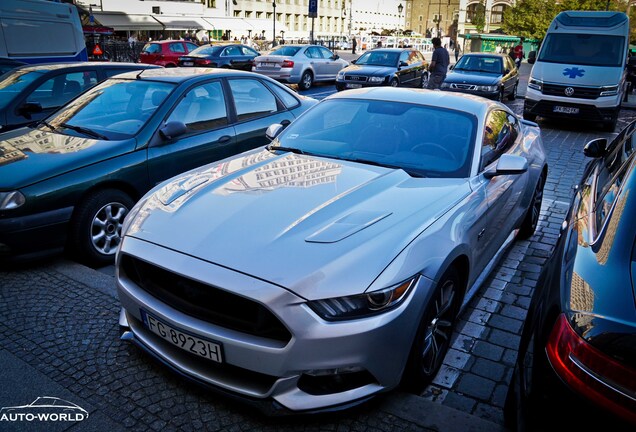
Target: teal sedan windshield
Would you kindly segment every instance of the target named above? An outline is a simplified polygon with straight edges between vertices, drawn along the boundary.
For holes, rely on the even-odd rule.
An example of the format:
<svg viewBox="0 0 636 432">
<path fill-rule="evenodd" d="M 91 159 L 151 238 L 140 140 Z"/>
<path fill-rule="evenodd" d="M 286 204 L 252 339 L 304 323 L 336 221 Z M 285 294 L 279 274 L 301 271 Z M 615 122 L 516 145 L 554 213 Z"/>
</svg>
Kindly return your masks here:
<svg viewBox="0 0 636 432">
<path fill-rule="evenodd" d="M 400 169 L 415 177 L 430 177 L 463 178 L 469 176 L 475 139 L 476 119 L 473 115 L 460 111 L 407 103 L 369 100 L 337 99 L 323 101 L 293 122 L 287 128 L 269 148 L 272 151 L 286 151 Z"/>
<path fill-rule="evenodd" d="M 4 75 L 0 81 L 0 109 L 5 107 L 30 84 L 35 80 L 42 76 L 41 72 L 22 70 L 18 70 Z"/>
<path fill-rule="evenodd" d="M 75 99 L 47 120 L 46 126 L 55 130 L 70 130 L 89 137 L 103 139 L 126 139 L 136 135 L 157 110 L 175 87 L 173 83 L 155 82 L 140 80 L 130 80 L 113 78 L 106 81 Z"/>
</svg>

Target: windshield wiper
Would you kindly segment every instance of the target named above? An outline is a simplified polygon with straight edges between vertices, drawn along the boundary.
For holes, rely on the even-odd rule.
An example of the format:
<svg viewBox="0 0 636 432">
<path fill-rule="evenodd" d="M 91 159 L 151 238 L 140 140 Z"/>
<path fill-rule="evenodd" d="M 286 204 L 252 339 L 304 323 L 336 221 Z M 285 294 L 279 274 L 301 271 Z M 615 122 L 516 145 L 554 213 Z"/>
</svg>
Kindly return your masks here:
<svg viewBox="0 0 636 432">
<path fill-rule="evenodd" d="M 56 129 L 56 128 L 45 120 L 41 120 L 38 124 L 42 124 L 46 126 L 53 131 L 57 130 Z"/>
<path fill-rule="evenodd" d="M 303 150 L 296 148 L 281 146 L 270 144 L 269 144 L 264 147 L 269 151 L 285 151 L 294 153 L 299 154 L 306 154 Z"/>
<path fill-rule="evenodd" d="M 356 158 L 346 158 L 345 160 L 376 166 L 394 169 L 399 169 L 404 171 L 408 174 L 415 177 L 426 177 L 419 172 L 414 172 L 413 170 L 409 169 L 403 165 L 396 165 L 388 164 L 381 162 L 371 160 Z"/>
<path fill-rule="evenodd" d="M 109 138 L 104 135 L 94 131 L 88 128 L 72 125 L 71 125 L 67 123 L 63 123 L 59 126 L 61 126 L 65 128 L 73 130 L 77 132 L 82 133 L 85 135 L 104 140 L 109 140 Z"/>
</svg>

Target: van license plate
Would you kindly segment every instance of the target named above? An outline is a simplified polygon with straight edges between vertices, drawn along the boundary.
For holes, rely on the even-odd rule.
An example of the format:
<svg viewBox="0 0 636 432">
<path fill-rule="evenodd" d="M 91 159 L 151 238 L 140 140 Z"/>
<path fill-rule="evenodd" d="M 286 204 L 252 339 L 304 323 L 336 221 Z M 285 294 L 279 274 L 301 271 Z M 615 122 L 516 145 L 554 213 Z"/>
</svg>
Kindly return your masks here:
<svg viewBox="0 0 636 432">
<path fill-rule="evenodd" d="M 575 107 L 553 106 L 553 112 L 559 113 L 570 114 L 578 114 L 579 112 L 579 108 Z"/>
</svg>

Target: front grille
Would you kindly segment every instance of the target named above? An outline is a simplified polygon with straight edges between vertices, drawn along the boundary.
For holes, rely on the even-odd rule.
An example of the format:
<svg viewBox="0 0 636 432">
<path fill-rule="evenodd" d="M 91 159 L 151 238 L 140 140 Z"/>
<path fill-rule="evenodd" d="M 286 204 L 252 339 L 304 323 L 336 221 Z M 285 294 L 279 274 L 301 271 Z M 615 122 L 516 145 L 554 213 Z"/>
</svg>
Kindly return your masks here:
<svg viewBox="0 0 636 432">
<path fill-rule="evenodd" d="M 465 90 L 476 90 L 477 88 L 477 86 L 476 85 L 464 84 L 452 83 L 450 86 L 451 88 Z"/>
<path fill-rule="evenodd" d="M 217 287 L 199 282 L 174 273 L 128 255 L 123 255 L 121 262 L 121 270 L 137 285 L 162 302 L 190 316 L 230 329 L 257 336 L 284 342 L 288 342 L 291 338 L 291 334 L 283 324 L 269 310 L 259 303 L 223 290 Z"/>
<path fill-rule="evenodd" d="M 548 95 L 567 97 L 583 99 L 596 99 L 600 96 L 601 90 L 599 87 L 586 87 L 570 86 L 551 84 L 544 83 L 542 93 Z M 572 88 L 574 92 L 571 96 L 567 96 L 565 92 L 566 88 Z"/>
<path fill-rule="evenodd" d="M 364 82 L 366 82 L 368 78 L 366 76 L 350 75 L 345 75 L 345 81 Z"/>
</svg>

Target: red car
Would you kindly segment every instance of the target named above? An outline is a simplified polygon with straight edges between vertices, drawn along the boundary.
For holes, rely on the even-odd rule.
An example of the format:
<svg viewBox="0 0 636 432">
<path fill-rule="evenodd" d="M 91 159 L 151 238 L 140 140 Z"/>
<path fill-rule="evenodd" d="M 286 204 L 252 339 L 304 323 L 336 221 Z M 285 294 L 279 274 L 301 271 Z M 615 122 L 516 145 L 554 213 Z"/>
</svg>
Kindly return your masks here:
<svg viewBox="0 0 636 432">
<path fill-rule="evenodd" d="M 187 54 L 198 47 L 195 43 L 179 40 L 167 40 L 165 41 L 148 42 L 143 48 L 140 57 L 140 62 L 142 63 L 158 65 L 166 67 L 175 67 L 178 65 L 179 57 Z"/>
</svg>

